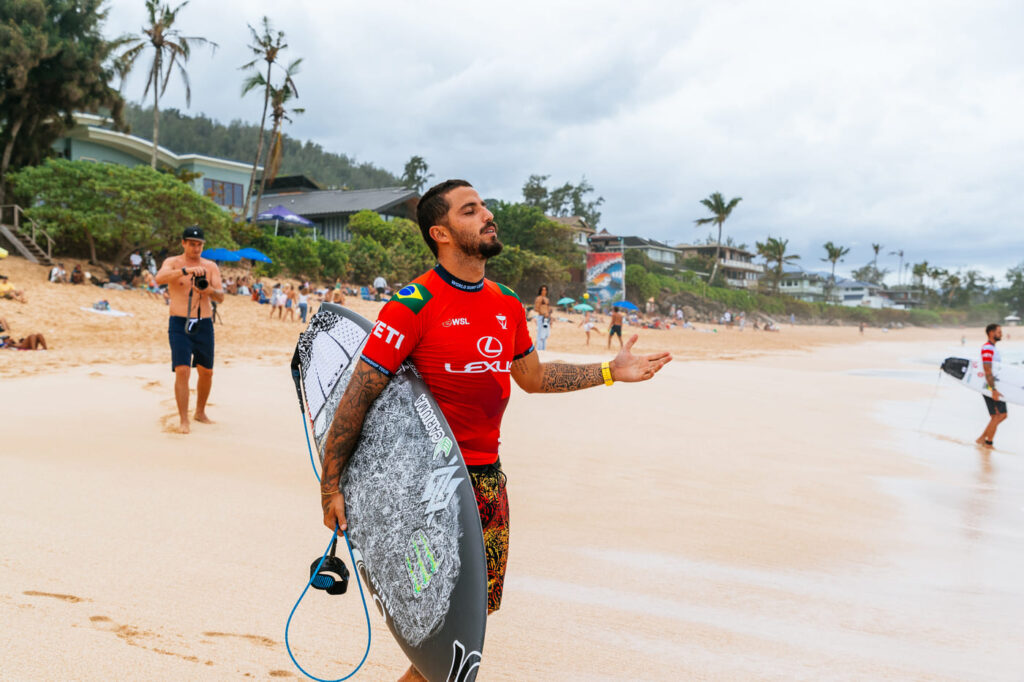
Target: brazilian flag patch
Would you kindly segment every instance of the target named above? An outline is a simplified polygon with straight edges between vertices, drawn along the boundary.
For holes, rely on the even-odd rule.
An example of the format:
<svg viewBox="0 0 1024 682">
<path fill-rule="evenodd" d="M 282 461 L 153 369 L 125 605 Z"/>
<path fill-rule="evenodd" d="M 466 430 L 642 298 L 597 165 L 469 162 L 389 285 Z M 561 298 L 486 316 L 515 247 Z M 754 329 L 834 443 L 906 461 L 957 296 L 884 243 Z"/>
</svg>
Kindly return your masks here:
<svg viewBox="0 0 1024 682">
<path fill-rule="evenodd" d="M 518 300 L 520 300 L 518 296 L 515 291 L 508 287 L 500 283 L 496 283 L 500 290 L 506 295 L 514 297 Z"/>
<path fill-rule="evenodd" d="M 432 298 L 432 294 L 424 287 L 420 284 L 412 283 L 402 288 L 392 296 L 391 301 L 401 303 L 407 307 L 414 313 L 418 314 L 425 304 Z"/>
</svg>

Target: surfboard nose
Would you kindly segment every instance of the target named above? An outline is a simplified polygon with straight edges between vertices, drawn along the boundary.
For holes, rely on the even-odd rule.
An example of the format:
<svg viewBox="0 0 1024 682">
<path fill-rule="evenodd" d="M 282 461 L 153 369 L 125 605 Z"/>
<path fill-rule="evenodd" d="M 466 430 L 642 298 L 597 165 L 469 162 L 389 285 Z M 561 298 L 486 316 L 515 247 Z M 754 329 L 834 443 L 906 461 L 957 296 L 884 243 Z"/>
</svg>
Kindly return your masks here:
<svg viewBox="0 0 1024 682">
<path fill-rule="evenodd" d="M 953 357 L 947 357 L 942 363 L 941 370 L 958 380 L 962 380 L 966 374 L 970 363 L 968 359 Z"/>
</svg>

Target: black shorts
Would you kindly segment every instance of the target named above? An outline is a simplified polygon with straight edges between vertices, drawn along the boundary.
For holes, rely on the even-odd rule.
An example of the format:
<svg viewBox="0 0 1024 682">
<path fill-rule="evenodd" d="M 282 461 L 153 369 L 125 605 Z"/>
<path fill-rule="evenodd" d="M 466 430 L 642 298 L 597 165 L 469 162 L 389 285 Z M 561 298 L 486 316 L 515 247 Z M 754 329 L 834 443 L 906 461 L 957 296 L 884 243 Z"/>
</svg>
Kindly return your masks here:
<svg viewBox="0 0 1024 682">
<path fill-rule="evenodd" d="M 1007 414 L 1007 405 L 1005 401 L 996 401 L 986 395 L 984 398 L 988 411 L 990 415 L 1003 414 Z"/>
<path fill-rule="evenodd" d="M 609 337 L 617 334 L 621 339 L 621 325 L 610 325 Z"/>
<path fill-rule="evenodd" d="M 214 362 L 214 332 L 213 323 L 210 318 L 201 319 L 193 323 L 190 330 L 186 333 L 186 317 L 172 316 L 169 319 L 168 334 L 172 357 L 172 372 L 178 366 L 200 366 L 212 370 Z"/>
</svg>

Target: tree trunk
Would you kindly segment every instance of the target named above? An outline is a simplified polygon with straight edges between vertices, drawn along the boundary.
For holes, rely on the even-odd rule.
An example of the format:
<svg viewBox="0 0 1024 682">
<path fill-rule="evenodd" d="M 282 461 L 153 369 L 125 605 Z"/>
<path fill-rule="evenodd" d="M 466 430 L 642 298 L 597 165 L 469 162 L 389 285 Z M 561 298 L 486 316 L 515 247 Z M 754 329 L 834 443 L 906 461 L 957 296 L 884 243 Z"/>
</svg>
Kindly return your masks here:
<svg viewBox="0 0 1024 682">
<path fill-rule="evenodd" d="M 0 159 L 0 205 L 5 204 L 5 193 L 6 175 L 10 162 L 17 136 L 25 117 L 21 116 L 12 123 L 10 131 L 11 136 L 4 149 L 2 159 Z"/>
<path fill-rule="evenodd" d="M 95 265 L 99 263 L 96 253 L 96 249 L 94 240 L 90 230 L 85 229 L 85 234 L 87 238 L 89 249 L 90 256 L 89 259 L 89 263 Z"/>
<path fill-rule="evenodd" d="M 270 97 L 270 85 L 271 69 L 272 63 L 268 63 L 268 69 L 265 87 L 265 97 L 258 140 L 257 153 L 254 162 L 245 198 L 245 203 L 243 217 L 248 217 L 250 209 L 250 201 L 252 197 L 252 193 L 255 183 L 255 177 L 262 153 L 263 149 L 266 116 Z M 256 207 L 253 211 L 254 216 L 258 211 L 258 201 Z"/>
<path fill-rule="evenodd" d="M 159 84 L 158 82 L 154 84 L 154 116 L 153 139 L 153 143 L 151 163 L 151 167 L 155 170 L 157 169 L 157 158 L 159 127 L 159 113 L 158 102 Z M 157 77 L 157 82 L 159 79 L 159 74 Z"/>
<path fill-rule="evenodd" d="M 268 162 L 265 167 L 261 179 L 259 192 L 256 200 L 254 214 L 258 212 L 258 208 L 262 199 L 264 192 L 268 174 L 268 169 L 270 165 L 270 161 L 273 157 L 273 152 L 276 141 L 276 136 L 280 134 L 279 129 L 280 122 L 275 124 L 271 137 L 270 153 L 268 156 Z"/>
<path fill-rule="evenodd" d="M 712 272 L 709 279 L 708 284 L 712 286 L 718 268 L 720 248 L 721 244 L 722 226 L 722 222 L 719 222 L 718 238 L 716 244 L 716 248 Z"/>
</svg>

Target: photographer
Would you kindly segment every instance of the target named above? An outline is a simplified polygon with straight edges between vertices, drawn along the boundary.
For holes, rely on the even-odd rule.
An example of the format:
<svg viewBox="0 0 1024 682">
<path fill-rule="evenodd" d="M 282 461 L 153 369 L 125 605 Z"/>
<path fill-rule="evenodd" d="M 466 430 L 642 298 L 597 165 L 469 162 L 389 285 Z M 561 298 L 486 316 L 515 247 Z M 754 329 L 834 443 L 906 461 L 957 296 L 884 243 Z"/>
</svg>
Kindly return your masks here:
<svg viewBox="0 0 1024 682">
<path fill-rule="evenodd" d="M 219 303 L 225 300 L 219 268 L 214 262 L 201 257 L 205 242 L 203 230 L 196 225 L 185 229 L 182 236 L 183 255 L 167 257 L 156 276 L 157 285 L 167 285 L 170 297 L 168 334 L 172 358 L 172 369 L 175 374 L 175 395 L 180 418 L 180 431 L 187 434 L 191 431 L 188 410 L 190 367 L 196 367 L 198 375 L 197 388 L 197 400 L 194 419 L 202 423 L 212 423 L 204 411 L 212 384 L 214 353 L 214 333 L 211 301 Z"/>
</svg>

